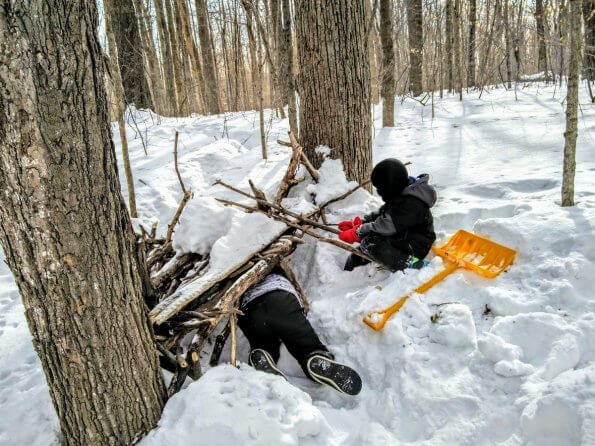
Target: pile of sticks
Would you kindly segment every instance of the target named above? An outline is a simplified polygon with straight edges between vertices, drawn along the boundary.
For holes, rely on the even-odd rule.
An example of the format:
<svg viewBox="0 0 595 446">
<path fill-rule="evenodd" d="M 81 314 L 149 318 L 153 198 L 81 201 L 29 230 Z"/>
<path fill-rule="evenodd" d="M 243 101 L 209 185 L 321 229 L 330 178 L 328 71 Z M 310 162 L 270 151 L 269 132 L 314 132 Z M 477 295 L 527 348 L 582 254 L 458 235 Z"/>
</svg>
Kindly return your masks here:
<svg viewBox="0 0 595 446">
<path fill-rule="evenodd" d="M 320 230 L 333 234 L 340 233 L 335 227 L 326 224 L 325 213 L 327 206 L 345 198 L 367 183 L 360 185 L 333 199 L 319 205 L 312 211 L 304 215 L 296 213 L 282 206 L 282 200 L 286 197 L 292 186 L 304 180 L 296 177 L 299 165 L 303 164 L 314 182 L 319 180 L 319 174 L 307 158 L 294 137 L 290 132 L 290 143 L 278 141 L 282 145 L 291 147 L 292 155 L 286 172 L 275 197 L 272 201 L 249 180 L 250 192 L 244 191 L 222 181 L 216 183 L 254 202 L 250 205 L 226 199 L 216 199 L 224 205 L 237 207 L 247 212 L 259 212 L 286 225 L 286 230 L 265 247 L 259 250 L 221 277 L 209 282 L 181 298 L 179 296 L 186 286 L 196 281 L 208 270 L 209 258 L 196 254 L 176 254 L 171 244 L 171 233 L 189 197 L 180 180 L 184 193 L 184 199 L 168 229 L 168 236 L 163 239 L 155 238 L 155 226 L 150 233 L 143 229 L 141 243 L 145 248 L 147 269 L 149 273 L 152 292 L 146 293 L 150 320 L 154 325 L 155 339 L 162 367 L 172 372 L 173 376 L 168 389 L 169 396 L 179 391 L 186 378 L 198 379 L 202 374 L 200 362 L 201 354 L 208 344 L 214 344 L 209 363 L 212 367 L 218 363 L 225 343 L 231 337 L 231 364 L 236 364 L 236 317 L 242 314 L 239 308 L 241 297 L 249 287 L 259 282 L 275 267 L 281 267 L 300 295 L 307 310 L 308 301 L 290 266 L 289 257 L 298 244 L 304 243 L 303 236 L 308 235 L 370 260 L 355 247 L 321 234 Z M 223 324 L 223 328 L 213 341 L 216 328 Z"/>
</svg>

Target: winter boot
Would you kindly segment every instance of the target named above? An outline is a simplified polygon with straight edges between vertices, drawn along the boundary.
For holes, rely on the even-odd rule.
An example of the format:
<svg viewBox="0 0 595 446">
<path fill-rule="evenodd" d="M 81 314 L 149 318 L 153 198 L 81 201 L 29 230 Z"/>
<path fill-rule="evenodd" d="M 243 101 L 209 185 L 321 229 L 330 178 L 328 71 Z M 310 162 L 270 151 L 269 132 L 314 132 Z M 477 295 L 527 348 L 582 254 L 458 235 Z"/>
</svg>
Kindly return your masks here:
<svg viewBox="0 0 595 446">
<path fill-rule="evenodd" d="M 277 366 L 275 362 L 271 356 L 268 352 L 262 349 L 255 349 L 250 352 L 249 359 L 249 364 L 257 370 L 281 376 L 286 379 L 288 379 L 285 376 Z"/>
<path fill-rule="evenodd" d="M 429 265 L 429 262 L 425 260 L 422 260 L 416 257 L 411 255 L 408 259 L 407 262 L 407 268 L 414 269 L 420 269 Z"/>
<path fill-rule="evenodd" d="M 317 352 L 309 357 L 306 364 L 307 370 L 311 378 L 318 383 L 327 385 L 340 392 L 350 395 L 356 395 L 360 392 L 362 385 L 362 381 L 359 375 L 354 370 L 347 366 L 334 361 L 329 353 L 325 352 Z"/>
</svg>

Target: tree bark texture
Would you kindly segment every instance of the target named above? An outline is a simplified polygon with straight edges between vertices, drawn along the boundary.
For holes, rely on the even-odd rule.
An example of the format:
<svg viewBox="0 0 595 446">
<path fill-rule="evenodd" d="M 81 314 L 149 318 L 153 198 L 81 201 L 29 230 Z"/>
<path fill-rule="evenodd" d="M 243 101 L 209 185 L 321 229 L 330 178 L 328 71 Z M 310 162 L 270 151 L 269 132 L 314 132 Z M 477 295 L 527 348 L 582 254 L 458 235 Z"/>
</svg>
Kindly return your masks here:
<svg viewBox="0 0 595 446">
<path fill-rule="evenodd" d="M 323 160 L 315 151 L 316 146 L 326 145 L 333 149 L 330 155 L 341 159 L 349 179 L 361 182 L 369 178 L 371 171 L 371 113 L 369 55 L 367 44 L 367 23 L 364 3 L 358 0 L 351 0 L 343 2 L 328 2 L 321 0 L 296 2 L 296 29 L 300 70 L 298 81 L 298 90 L 300 97 L 300 142 L 317 168 Z"/>
<path fill-rule="evenodd" d="M 156 20 L 160 42 L 161 53 L 166 94 L 165 105 L 166 103 L 167 114 L 171 116 L 176 114 L 178 109 L 178 102 L 175 83 L 174 65 L 171 48 L 170 35 L 163 8 L 163 0 L 155 0 Z"/>
<path fill-rule="evenodd" d="M 395 70 L 393 32 L 392 19 L 393 10 L 392 8 L 393 4 L 392 0 L 380 0 L 380 36 L 382 48 L 383 61 L 382 66 L 382 82 L 381 89 L 383 101 L 382 122 L 382 127 L 394 127 L 394 121 L 395 80 L 394 75 Z"/>
<path fill-rule="evenodd" d="M 570 35 L 570 62 L 567 94 L 566 125 L 564 152 L 562 193 L 562 206 L 574 206 L 574 182 L 576 166 L 575 153 L 576 155 L 576 143 L 578 131 L 578 100 L 579 80 L 581 68 L 582 50 L 582 0 L 569 0 L 571 26 Z"/>
<path fill-rule="evenodd" d="M 288 106 L 288 114 L 290 129 L 296 136 L 298 134 L 297 121 L 297 111 L 293 70 L 293 53 L 292 40 L 291 17 L 290 0 L 281 0 L 282 4 L 282 26 L 280 43 L 281 47 L 281 54 L 280 75 L 282 86 L 284 101 Z"/>
<path fill-rule="evenodd" d="M 447 74 L 448 78 L 447 81 L 448 91 L 453 93 L 454 89 L 453 57 L 453 0 L 446 0 L 446 7 L 445 32 L 446 36 L 445 49 L 445 56 L 447 60 Z"/>
<path fill-rule="evenodd" d="M 132 104 L 139 108 L 152 108 L 153 104 L 151 98 L 151 94 L 145 71 L 145 65 L 143 59 L 141 40 L 137 19 L 132 0 L 120 0 L 116 7 L 112 8 L 112 23 L 118 49 L 120 60 L 120 68 L 125 97 L 127 103 Z"/>
<path fill-rule="evenodd" d="M 209 113 L 214 114 L 218 114 L 222 112 L 217 79 L 215 61 L 212 49 L 213 48 L 210 31 L 207 5 L 206 0 L 196 0 L 196 8 L 198 23 L 198 30 L 200 41 L 203 70 L 203 74 L 206 84 L 205 101 L 205 105 Z"/>
<path fill-rule="evenodd" d="M 467 83 L 467 87 L 471 87 L 475 86 L 475 59 L 476 37 L 476 23 L 477 17 L 476 4 L 476 0 L 469 0 L 469 13 L 468 17 L 469 23 L 469 34 L 468 57 Z"/>
<path fill-rule="evenodd" d="M 177 104 L 177 108 L 175 111 L 176 116 L 181 116 L 184 114 L 188 114 L 188 99 L 184 91 L 183 84 L 183 78 L 182 63 L 180 59 L 180 54 L 176 32 L 176 28 L 174 22 L 174 18 L 172 10 L 171 0 L 163 0 L 166 12 L 168 32 L 170 39 L 171 48 L 174 71 L 174 78 L 176 90 Z"/>
<path fill-rule="evenodd" d="M 165 390 L 142 294 L 141 268 L 136 251 L 136 241 L 120 190 L 110 129 L 104 85 L 104 61 L 96 32 L 98 19 L 95 1 L 13 1 L 1 0 L 0 8 L 0 191 L 0 241 L 22 297 L 35 348 L 40 358 L 66 445 L 109 445 L 134 443 L 157 424 L 165 401 Z"/>
<path fill-rule="evenodd" d="M 409 61 L 410 65 L 409 76 L 409 88 L 415 97 L 419 95 L 423 92 L 423 78 L 422 73 L 423 51 L 423 25 L 422 0 L 407 0 L 407 14 L 409 45 Z"/>
<path fill-rule="evenodd" d="M 543 0 L 536 0 L 535 5 L 536 30 L 537 34 L 538 46 L 538 69 L 540 72 L 544 72 L 545 76 L 548 77 L 547 66 L 547 52 L 546 48 L 545 35 L 544 16 L 545 12 L 543 6 Z"/>
<path fill-rule="evenodd" d="M 136 206 L 135 191 L 132 171 L 130 163 L 127 140 L 126 129 L 124 119 L 125 103 L 121 77 L 120 78 L 118 51 L 114 36 L 111 22 L 112 10 L 111 0 L 103 0 L 105 11 L 106 9 L 105 20 L 105 26 L 110 56 L 108 60 L 114 86 L 114 90 L 117 103 L 116 106 L 120 140 L 121 142 L 123 161 L 128 190 L 129 202 L 129 206 L 131 217 L 136 218 L 138 217 Z"/>
<path fill-rule="evenodd" d="M 584 77 L 590 81 L 595 81 L 595 0 L 583 0 L 583 11 L 585 35 L 584 64 Z"/>
</svg>

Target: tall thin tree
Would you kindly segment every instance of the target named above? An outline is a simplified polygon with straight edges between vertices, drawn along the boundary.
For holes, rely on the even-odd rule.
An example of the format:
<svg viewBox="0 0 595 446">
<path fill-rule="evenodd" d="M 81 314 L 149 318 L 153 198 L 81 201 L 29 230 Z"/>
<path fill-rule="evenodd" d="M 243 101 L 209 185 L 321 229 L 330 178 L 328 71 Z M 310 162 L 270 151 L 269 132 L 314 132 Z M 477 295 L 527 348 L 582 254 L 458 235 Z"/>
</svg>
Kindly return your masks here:
<svg viewBox="0 0 595 446">
<path fill-rule="evenodd" d="M 97 34 L 98 16 L 95 1 L 46 2 L 41 0 L 16 2 L 0 0 L 0 177 L 0 242 L 22 298 L 34 346 L 40 359 L 62 432 L 64 445 L 98 445 L 133 444 L 157 424 L 165 401 L 165 390 L 142 293 L 142 265 L 137 254 L 135 235 L 120 191 L 104 86 L 104 62 Z"/>
<path fill-rule="evenodd" d="M 475 86 L 475 62 L 476 40 L 476 23 L 477 17 L 476 4 L 476 0 L 469 0 L 469 11 L 468 15 L 469 27 L 468 59 L 467 80 L 467 88 Z"/>
<path fill-rule="evenodd" d="M 219 94 L 219 88 L 216 73 L 216 68 L 215 61 L 212 49 L 212 44 L 209 23 L 207 4 L 206 0 L 196 0 L 196 10 L 198 22 L 198 30 L 200 41 L 202 63 L 206 87 L 205 104 L 209 112 L 213 114 L 218 114 L 222 112 Z"/>
<path fill-rule="evenodd" d="M 574 182 L 576 166 L 576 145 L 578 130 L 578 100 L 579 80 L 581 68 L 582 52 L 582 0 L 569 0 L 571 26 L 570 35 L 570 63 L 567 95 L 566 124 L 564 151 L 563 176 L 562 189 L 562 206 L 574 206 Z"/>
</svg>

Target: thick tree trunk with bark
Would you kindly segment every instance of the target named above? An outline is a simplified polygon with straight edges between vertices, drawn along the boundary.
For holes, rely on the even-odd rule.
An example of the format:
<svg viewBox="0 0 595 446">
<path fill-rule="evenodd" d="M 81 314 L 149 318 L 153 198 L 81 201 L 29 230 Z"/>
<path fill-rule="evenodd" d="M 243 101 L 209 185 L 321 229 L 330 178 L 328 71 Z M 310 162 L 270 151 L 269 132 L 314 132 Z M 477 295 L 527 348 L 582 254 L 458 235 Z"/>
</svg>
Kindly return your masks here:
<svg viewBox="0 0 595 446">
<path fill-rule="evenodd" d="M 118 49 L 120 60 L 120 68 L 122 81 L 126 102 L 130 104 L 135 104 L 139 108 L 152 108 L 153 106 L 149 84 L 145 73 L 141 41 L 136 14 L 132 0 L 121 0 L 112 10 L 112 23 Z"/>
<path fill-rule="evenodd" d="M 582 50 L 582 0 L 569 0 L 571 26 L 570 61 L 567 96 L 566 124 L 563 171 L 562 196 L 562 206 L 574 206 L 574 182 L 576 166 L 575 154 L 576 152 L 576 143 L 578 131 L 578 100 L 579 80 L 581 68 Z"/>
<path fill-rule="evenodd" d="M 467 83 L 467 87 L 471 87 L 475 86 L 475 60 L 476 38 L 476 23 L 477 17 L 476 4 L 476 0 L 470 0 L 469 5 L 469 12 L 468 16 L 469 24 L 469 33 L 468 56 Z"/>
<path fill-rule="evenodd" d="M 543 6 L 543 0 L 536 0 L 535 5 L 536 30 L 537 34 L 538 48 L 538 70 L 544 73 L 547 79 L 548 76 L 547 65 L 547 53 L 545 39 L 545 35 L 544 16 L 545 12 Z"/>
<path fill-rule="evenodd" d="M 137 256 L 135 236 L 121 195 L 108 119 L 104 80 L 104 62 L 96 32 L 98 19 L 95 2 L 60 2 L 34 1 L 16 3 L 2 0 L 0 8 L 0 190 L 0 241 L 23 300 L 26 316 L 61 426 L 64 445 L 99 445 L 132 444 L 157 424 L 165 401 L 165 390 L 142 294 L 141 265 Z"/>
<path fill-rule="evenodd" d="M 382 123 L 383 127 L 394 127 L 394 121 L 395 80 L 394 77 L 395 68 L 392 17 L 393 12 L 392 8 L 393 0 L 380 0 L 380 35 L 382 47 L 383 62 L 382 65 L 382 82 L 381 89 L 383 101 Z"/>
<path fill-rule="evenodd" d="M 410 64 L 409 79 L 409 88 L 415 97 L 419 95 L 423 92 L 422 61 L 423 63 L 423 25 L 422 4 L 422 0 L 407 0 L 407 16 L 409 39 L 409 60 Z"/>
<path fill-rule="evenodd" d="M 308 156 L 319 167 L 323 159 L 314 151 L 317 146 L 326 145 L 333 149 L 331 156 L 342 159 L 348 179 L 362 182 L 369 178 L 371 170 L 371 112 L 370 89 L 369 54 L 367 46 L 367 21 L 363 2 L 354 0 L 343 2 L 328 2 L 321 0 L 296 2 L 296 24 L 300 72 L 298 80 L 298 89 L 300 97 L 300 141 Z"/>
<path fill-rule="evenodd" d="M 216 68 L 215 61 L 212 49 L 213 48 L 210 31 L 207 5 L 206 0 L 196 0 L 196 8 L 198 23 L 198 31 L 200 40 L 203 71 L 203 75 L 206 83 L 205 104 L 210 114 L 218 114 L 222 112 L 219 95 L 219 90 L 216 73 Z"/>
</svg>

